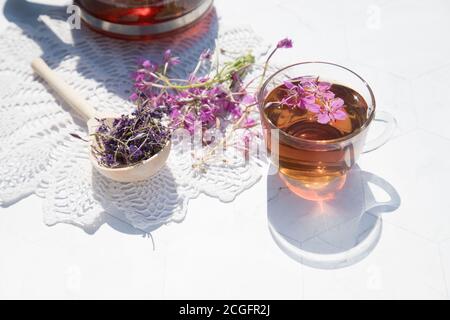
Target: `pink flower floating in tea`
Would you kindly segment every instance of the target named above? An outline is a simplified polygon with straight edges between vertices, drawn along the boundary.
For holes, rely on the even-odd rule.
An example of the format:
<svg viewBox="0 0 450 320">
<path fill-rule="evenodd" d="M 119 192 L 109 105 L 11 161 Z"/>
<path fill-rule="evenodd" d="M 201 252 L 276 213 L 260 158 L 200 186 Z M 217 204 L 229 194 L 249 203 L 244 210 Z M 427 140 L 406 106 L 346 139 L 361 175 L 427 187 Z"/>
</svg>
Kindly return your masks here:
<svg viewBox="0 0 450 320">
<path fill-rule="evenodd" d="M 294 108 L 294 107 L 306 109 L 316 115 L 317 123 L 326 124 L 339 120 L 344 120 L 349 116 L 345 110 L 344 100 L 338 97 L 331 91 L 331 83 L 321 81 L 317 78 L 307 77 L 301 77 L 299 78 L 284 82 L 284 85 L 287 90 L 286 96 L 279 102 L 282 104 Z"/>
</svg>

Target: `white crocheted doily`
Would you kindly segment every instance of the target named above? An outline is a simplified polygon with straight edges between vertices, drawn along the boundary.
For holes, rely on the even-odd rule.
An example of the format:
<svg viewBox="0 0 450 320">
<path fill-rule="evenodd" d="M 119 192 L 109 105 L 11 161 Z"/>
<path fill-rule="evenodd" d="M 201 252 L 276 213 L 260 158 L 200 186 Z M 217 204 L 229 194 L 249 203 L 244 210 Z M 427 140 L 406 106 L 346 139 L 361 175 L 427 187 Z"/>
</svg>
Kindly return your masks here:
<svg viewBox="0 0 450 320">
<path fill-rule="evenodd" d="M 219 46 L 229 52 L 242 53 L 251 50 L 258 57 L 262 58 L 267 47 L 261 49 L 261 40 L 248 28 L 223 28 L 214 12 L 193 29 L 173 37 L 150 42 L 128 42 L 104 37 L 85 28 L 71 31 L 65 21 L 67 17 L 64 10 L 55 10 L 42 17 L 38 27 L 10 24 L 0 36 L 0 101 L 0 164 L 0 205 L 7 206 L 33 193 L 42 197 L 44 202 L 44 221 L 49 225 L 63 222 L 79 226 L 88 232 L 93 232 L 103 223 L 105 212 L 128 222 L 135 227 L 147 231 L 170 221 L 179 221 L 184 218 L 189 200 L 203 193 L 224 201 L 231 201 L 240 193 L 258 181 L 262 172 L 256 162 L 244 163 L 239 161 L 225 165 L 221 162 L 211 163 L 207 171 L 200 174 L 185 159 L 190 156 L 174 147 L 167 164 L 157 175 L 148 181 L 137 183 L 119 183 L 106 179 L 91 168 L 87 145 L 70 137 L 69 132 L 85 133 L 85 126 L 46 86 L 42 81 L 34 76 L 30 66 L 33 58 L 42 56 L 50 66 L 100 112 L 131 112 L 132 106 L 127 100 L 132 86 L 130 75 L 140 57 L 159 58 L 164 49 L 171 48 L 175 55 L 181 57 L 180 76 L 186 75 L 194 66 L 202 50 Z"/>
</svg>

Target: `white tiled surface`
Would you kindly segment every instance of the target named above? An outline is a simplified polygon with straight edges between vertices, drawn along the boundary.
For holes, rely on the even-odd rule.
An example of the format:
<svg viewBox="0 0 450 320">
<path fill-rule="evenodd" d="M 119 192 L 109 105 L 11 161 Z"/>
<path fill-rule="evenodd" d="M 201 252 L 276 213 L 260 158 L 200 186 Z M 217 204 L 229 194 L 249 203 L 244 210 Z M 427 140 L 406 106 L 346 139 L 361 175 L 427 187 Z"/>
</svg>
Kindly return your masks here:
<svg viewBox="0 0 450 320">
<path fill-rule="evenodd" d="M 359 73 L 373 86 L 379 107 L 394 114 L 398 121 L 398 129 L 394 139 L 378 150 L 362 156 L 359 162 L 361 168 L 384 179 L 396 189 L 401 199 L 400 207 L 393 212 L 383 214 L 381 236 L 361 261 L 338 269 L 314 268 L 291 258 L 276 244 L 268 229 L 267 198 L 274 199 L 288 191 L 282 190 L 267 194 L 267 180 L 263 179 L 228 205 L 203 196 L 191 202 L 186 220 L 180 224 L 165 226 L 153 232 L 151 238 L 140 235 L 121 223 L 112 220 L 91 236 L 72 226 L 60 225 L 50 228 L 43 224 L 39 198 L 30 197 L 9 208 L 0 208 L 0 298 L 310 298 L 448 298 L 450 285 L 450 208 L 447 182 L 450 178 L 450 131 L 448 123 L 450 116 L 450 43 L 446 38 L 450 25 L 450 3 L 445 0 L 416 1 L 406 0 L 379 1 L 373 0 L 304 1 L 300 0 L 248 1 L 216 0 L 217 12 L 227 24 L 249 24 L 270 42 L 288 35 L 294 39 L 295 48 L 280 55 L 278 61 L 285 64 L 305 59 L 328 60 L 344 64 Z"/>
<path fill-rule="evenodd" d="M 439 253 L 439 246 L 407 231 L 402 230 L 389 224 L 384 224 L 382 236 L 377 246 L 369 256 L 361 262 L 335 272 L 314 269 L 307 267 L 303 267 L 305 298 L 311 299 L 332 298 L 350 299 L 355 298 L 386 299 L 413 299 L 436 298 L 441 299 L 446 297 L 446 286 Z"/>
</svg>

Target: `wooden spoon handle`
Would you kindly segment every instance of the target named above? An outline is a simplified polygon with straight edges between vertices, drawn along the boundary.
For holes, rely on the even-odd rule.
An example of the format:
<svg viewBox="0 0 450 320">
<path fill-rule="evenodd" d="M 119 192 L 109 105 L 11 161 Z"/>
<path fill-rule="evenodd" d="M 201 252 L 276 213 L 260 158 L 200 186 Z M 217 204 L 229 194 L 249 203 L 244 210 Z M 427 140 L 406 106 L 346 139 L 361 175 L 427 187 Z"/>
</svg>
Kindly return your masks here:
<svg viewBox="0 0 450 320">
<path fill-rule="evenodd" d="M 57 92 L 63 99 L 66 102 L 81 115 L 87 120 L 95 117 L 95 111 L 88 103 L 85 99 L 84 99 L 61 79 L 55 72 L 51 70 L 42 58 L 37 58 L 33 60 L 31 65 L 34 71 L 44 79 L 51 88 Z"/>
</svg>

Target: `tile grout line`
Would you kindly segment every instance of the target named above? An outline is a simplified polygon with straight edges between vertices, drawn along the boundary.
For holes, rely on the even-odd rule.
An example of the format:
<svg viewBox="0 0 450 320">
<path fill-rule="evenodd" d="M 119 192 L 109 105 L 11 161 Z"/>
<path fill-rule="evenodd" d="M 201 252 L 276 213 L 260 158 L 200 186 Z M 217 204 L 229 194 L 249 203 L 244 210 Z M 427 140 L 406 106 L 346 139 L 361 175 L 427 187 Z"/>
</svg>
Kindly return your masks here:
<svg viewBox="0 0 450 320">
<path fill-rule="evenodd" d="M 450 62 L 448 62 L 438 67 L 435 67 L 417 75 L 413 80 L 415 80 L 431 74 L 442 70 L 450 66 Z"/>
<path fill-rule="evenodd" d="M 426 237 L 414 231 L 408 229 L 395 223 L 390 222 L 385 219 L 382 221 L 393 227 L 401 230 L 417 237 L 431 244 L 439 246 L 441 241 L 436 241 Z"/>
<path fill-rule="evenodd" d="M 450 142 L 450 138 L 443 136 L 442 135 L 429 130 L 429 129 L 424 128 L 420 126 L 418 126 L 418 129 L 428 134 L 433 135 L 440 138 Z"/>
<path fill-rule="evenodd" d="M 384 222 L 393 227 L 394 228 L 399 229 L 405 232 L 415 236 L 429 243 L 429 244 L 436 245 L 438 250 L 438 254 L 440 262 L 441 269 L 444 280 L 445 296 L 446 294 L 447 299 L 450 298 L 450 294 L 449 289 L 447 283 L 446 271 L 444 267 L 442 258 L 441 249 L 441 243 L 445 242 L 445 240 L 443 241 L 435 241 L 428 238 L 422 235 L 398 225 L 384 220 Z M 433 287 L 430 287 L 435 290 L 440 291 L 439 290 Z"/>
</svg>

